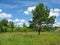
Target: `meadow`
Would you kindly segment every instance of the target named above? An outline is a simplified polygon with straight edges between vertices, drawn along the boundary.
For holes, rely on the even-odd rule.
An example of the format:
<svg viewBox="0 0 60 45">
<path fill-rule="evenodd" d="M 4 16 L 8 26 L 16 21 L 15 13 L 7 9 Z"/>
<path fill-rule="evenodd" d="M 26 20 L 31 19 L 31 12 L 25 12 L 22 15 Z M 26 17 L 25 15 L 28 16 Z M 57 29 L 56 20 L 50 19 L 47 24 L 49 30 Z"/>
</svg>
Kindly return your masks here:
<svg viewBox="0 0 60 45">
<path fill-rule="evenodd" d="M 60 33 L 54 32 L 41 32 L 41 34 L 39 36 L 37 32 L 10 32 L 12 33 L 8 32 L 6 33 L 0 33 L 0 45 L 60 45 Z"/>
</svg>

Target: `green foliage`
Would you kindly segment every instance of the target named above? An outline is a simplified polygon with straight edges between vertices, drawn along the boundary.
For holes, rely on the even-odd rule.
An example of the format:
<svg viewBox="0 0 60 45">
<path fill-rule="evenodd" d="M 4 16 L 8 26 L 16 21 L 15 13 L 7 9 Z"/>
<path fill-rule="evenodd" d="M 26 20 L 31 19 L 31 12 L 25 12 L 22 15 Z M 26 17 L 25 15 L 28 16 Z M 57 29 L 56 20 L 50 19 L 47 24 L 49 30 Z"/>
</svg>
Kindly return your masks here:
<svg viewBox="0 0 60 45">
<path fill-rule="evenodd" d="M 7 31 L 7 27 L 6 26 L 2 26 L 2 30 L 0 31 L 5 32 Z"/>
<path fill-rule="evenodd" d="M 46 27 L 49 27 L 50 26 L 52 27 L 52 24 L 54 24 L 54 21 L 55 21 L 55 17 L 52 16 L 52 17 L 49 17 L 49 12 L 50 12 L 49 9 L 47 7 L 45 7 L 43 3 L 39 3 L 34 10 L 32 10 L 33 18 L 32 18 L 33 20 L 28 22 L 30 22 L 30 28 L 37 28 L 38 32 L 40 32 L 41 30 L 43 30 L 42 28 L 46 26 Z M 45 25 L 44 25 L 45 24 Z M 43 26 L 42 25 L 43 25 Z M 45 29 L 44 30 L 45 30 Z"/>
<path fill-rule="evenodd" d="M 6 26 L 7 28 L 8 24 L 8 21 L 6 19 L 2 19 L 4 20 L 1 20 L 1 26 Z"/>
<path fill-rule="evenodd" d="M 8 22 L 7 20 L 3 19 L 2 21 L 1 19 L 0 26 L 0 32 L 28 32 L 32 31 L 32 30 L 28 28 L 25 24 L 24 22 L 23 27 L 18 26 L 14 26 L 14 22 Z"/>
<path fill-rule="evenodd" d="M 23 29 L 19 26 L 15 26 L 13 31 L 15 32 L 19 32 Z"/>
<path fill-rule="evenodd" d="M 24 24 L 26 23 L 23 23 L 23 27 L 28 27 Z"/>
<path fill-rule="evenodd" d="M 20 31 L 21 32 L 31 32 L 32 30 L 27 27 L 23 27 Z"/>
<path fill-rule="evenodd" d="M 8 24 L 8 28 L 9 26 L 12 30 L 13 33 L 14 26 L 14 22 L 9 22 Z"/>
<path fill-rule="evenodd" d="M 29 25 L 32 25 L 31 28 L 27 27 L 24 22 L 23 27 L 18 26 L 14 26 L 14 22 L 9 22 L 5 19 L 4 19 L 0 21 L 0 32 L 30 32 L 37 31 L 37 27 L 35 27 L 35 23 L 31 21 L 31 24 Z M 47 28 L 41 27 L 41 31 L 45 32 L 43 31 L 46 31 L 44 30 L 49 31 L 54 29 L 48 28 L 50 29 L 46 30 Z M 52 18 L 52 17 L 51 16 L 51 18 Z M 54 19 L 54 18 L 53 17 L 53 19 Z M 51 19 L 51 21 L 52 21 L 52 20 Z M 34 28 L 33 29 L 33 27 L 34 27 Z"/>
<path fill-rule="evenodd" d="M 0 21 L 0 32 L 6 32 L 7 30 L 8 24 L 7 26 L 8 22 L 6 19 L 4 19 Z"/>
<path fill-rule="evenodd" d="M 12 22 L 8 22 L 8 20 L 4 19 L 0 21 L 0 32 L 5 32 L 9 31 L 7 32 L 11 31 L 12 32 L 14 27 L 14 23 Z"/>
<path fill-rule="evenodd" d="M 7 28 L 7 32 L 12 32 L 12 29 L 11 28 Z"/>
<path fill-rule="evenodd" d="M 55 32 L 60 32 L 60 27 L 55 27 L 56 31 L 55 29 Z"/>
</svg>

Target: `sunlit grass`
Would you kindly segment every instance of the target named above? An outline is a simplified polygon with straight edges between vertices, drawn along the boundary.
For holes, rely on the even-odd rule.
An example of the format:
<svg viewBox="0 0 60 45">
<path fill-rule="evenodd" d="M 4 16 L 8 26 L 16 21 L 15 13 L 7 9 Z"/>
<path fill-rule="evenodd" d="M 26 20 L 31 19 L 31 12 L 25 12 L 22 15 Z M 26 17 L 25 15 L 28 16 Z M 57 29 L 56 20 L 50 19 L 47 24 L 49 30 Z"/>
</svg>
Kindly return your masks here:
<svg viewBox="0 0 60 45">
<path fill-rule="evenodd" d="M 14 32 L 10 33 L 8 32 L 6 33 L 0 33 L 0 45 L 60 45 L 60 33 L 54 33 L 52 32 L 53 33 L 49 32 L 41 32 L 41 34 L 39 36 L 37 32 Z"/>
</svg>

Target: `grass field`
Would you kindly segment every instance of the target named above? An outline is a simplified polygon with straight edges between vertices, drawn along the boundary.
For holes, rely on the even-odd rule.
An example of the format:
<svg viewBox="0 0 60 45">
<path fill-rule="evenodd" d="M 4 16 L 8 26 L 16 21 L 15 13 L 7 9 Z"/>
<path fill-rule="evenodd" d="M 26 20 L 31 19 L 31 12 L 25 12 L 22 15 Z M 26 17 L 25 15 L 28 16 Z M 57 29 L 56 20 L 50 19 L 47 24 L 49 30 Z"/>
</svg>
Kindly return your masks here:
<svg viewBox="0 0 60 45">
<path fill-rule="evenodd" d="M 14 32 L 10 33 L 6 32 L 8 33 L 0 33 L 0 45 L 60 45 L 60 33 L 56 33 L 55 31 L 55 33 L 47 32 L 41 32 L 41 36 L 40 34 L 39 36 L 37 32 Z"/>
</svg>

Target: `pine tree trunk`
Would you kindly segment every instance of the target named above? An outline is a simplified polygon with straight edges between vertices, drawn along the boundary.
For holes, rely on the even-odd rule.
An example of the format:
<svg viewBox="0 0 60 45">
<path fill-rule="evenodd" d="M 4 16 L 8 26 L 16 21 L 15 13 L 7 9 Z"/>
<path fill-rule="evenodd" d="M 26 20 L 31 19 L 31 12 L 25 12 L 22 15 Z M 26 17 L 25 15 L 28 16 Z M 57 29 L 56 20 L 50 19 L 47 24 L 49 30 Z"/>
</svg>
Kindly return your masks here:
<svg viewBox="0 0 60 45">
<path fill-rule="evenodd" d="M 39 34 L 40 36 L 40 28 L 38 32 Z"/>
</svg>

